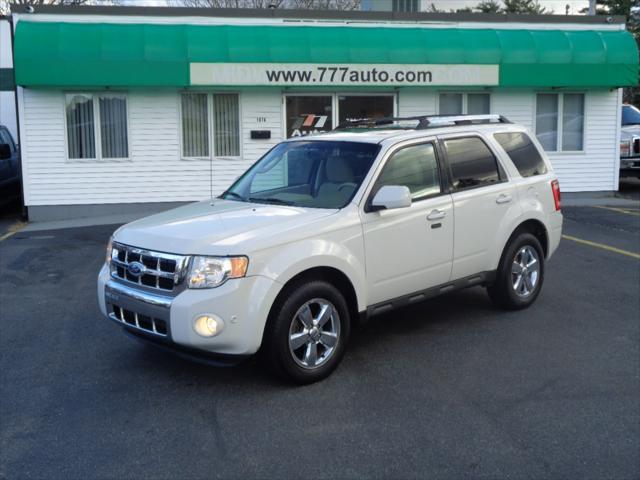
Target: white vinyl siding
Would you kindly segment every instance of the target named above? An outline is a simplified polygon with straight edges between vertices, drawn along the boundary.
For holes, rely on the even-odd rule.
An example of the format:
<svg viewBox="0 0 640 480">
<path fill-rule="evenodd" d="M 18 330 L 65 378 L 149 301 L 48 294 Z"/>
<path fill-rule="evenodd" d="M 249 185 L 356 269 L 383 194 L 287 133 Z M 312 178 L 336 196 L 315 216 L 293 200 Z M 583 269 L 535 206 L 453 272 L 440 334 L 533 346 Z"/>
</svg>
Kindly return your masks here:
<svg viewBox="0 0 640 480">
<path fill-rule="evenodd" d="M 180 92 L 163 90 L 128 91 L 130 162 L 68 162 L 66 151 L 64 93 L 60 91 L 20 89 L 22 120 L 23 162 L 26 205 L 56 205 L 192 201 L 209 198 L 210 192 L 210 173 L 211 163 L 210 159 L 182 160 L 180 137 Z M 283 139 L 282 120 L 282 97 L 279 91 L 254 89 L 240 94 L 240 111 L 242 158 L 213 158 L 213 193 L 219 194 L 271 147 Z M 250 130 L 270 130 L 272 135 L 269 140 L 250 140 Z"/>
<path fill-rule="evenodd" d="M 618 159 L 619 113 L 620 103 L 618 90 L 601 90 L 586 91 L 584 98 L 584 143 L 582 152 L 546 152 L 560 181 L 563 192 L 597 191 L 618 190 Z M 536 91 L 528 90 L 495 91 L 491 91 L 491 113 L 504 115 L 513 122 L 526 126 L 531 132 L 535 130 Z M 439 95 L 437 91 L 413 88 L 400 90 L 398 96 L 399 116 L 410 116 L 436 113 Z"/>
<path fill-rule="evenodd" d="M 129 162 L 70 162 L 67 157 L 65 94 L 58 90 L 33 90 L 19 88 L 21 120 L 21 142 L 23 161 L 25 200 L 26 206 L 119 203 L 191 201 L 209 198 L 211 159 L 184 161 L 182 155 L 180 91 L 174 90 L 134 90 L 127 92 Z M 564 192 L 610 190 L 617 189 L 617 137 L 619 133 L 619 91 L 594 90 L 586 92 L 584 106 L 585 115 L 584 150 L 580 152 L 547 152 Z M 213 162 L 213 192 L 218 195 L 263 154 L 284 137 L 283 93 L 279 89 L 245 89 L 239 92 L 240 157 L 214 157 Z M 534 132 L 536 92 L 531 90 L 495 91 L 490 92 L 492 112 L 502 115 Z M 398 91 L 398 115 L 404 116 L 437 113 L 438 91 L 411 88 Z M 269 130 L 272 138 L 265 140 L 250 140 L 250 130 Z"/>
</svg>

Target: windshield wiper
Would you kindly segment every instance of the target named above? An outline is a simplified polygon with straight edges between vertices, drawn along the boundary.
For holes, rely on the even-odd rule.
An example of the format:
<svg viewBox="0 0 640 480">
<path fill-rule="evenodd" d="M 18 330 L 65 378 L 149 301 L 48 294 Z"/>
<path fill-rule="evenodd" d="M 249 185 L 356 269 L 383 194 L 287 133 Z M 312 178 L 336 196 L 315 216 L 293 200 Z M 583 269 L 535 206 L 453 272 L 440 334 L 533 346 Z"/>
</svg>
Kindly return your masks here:
<svg viewBox="0 0 640 480">
<path fill-rule="evenodd" d="M 227 196 L 231 196 L 236 198 L 242 201 L 246 201 L 246 199 L 244 197 L 237 193 L 232 191 L 226 191 L 220 196 L 225 199 L 226 199 Z"/>
<path fill-rule="evenodd" d="M 253 202 L 260 203 L 269 203 L 283 205 L 289 205 L 287 206 L 293 205 L 293 202 L 283 200 L 278 198 L 272 197 L 249 197 L 248 200 Z"/>
</svg>

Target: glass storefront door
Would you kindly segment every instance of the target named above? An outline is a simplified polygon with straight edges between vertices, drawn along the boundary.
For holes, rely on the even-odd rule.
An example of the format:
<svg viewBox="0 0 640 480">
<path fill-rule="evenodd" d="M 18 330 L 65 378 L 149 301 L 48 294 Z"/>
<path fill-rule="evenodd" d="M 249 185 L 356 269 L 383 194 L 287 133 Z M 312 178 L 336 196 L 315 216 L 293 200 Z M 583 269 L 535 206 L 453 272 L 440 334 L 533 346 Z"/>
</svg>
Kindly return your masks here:
<svg viewBox="0 0 640 480">
<path fill-rule="evenodd" d="M 333 130 L 333 98 L 331 95 L 323 96 L 303 95 L 286 96 L 286 126 L 287 138 L 308 135 Z"/>
<path fill-rule="evenodd" d="M 347 96 L 340 95 L 338 98 L 338 124 L 342 124 L 346 121 L 351 121 L 365 119 L 390 117 L 394 117 L 394 107 L 395 97 L 392 95 L 378 95 L 374 96 L 360 95 Z"/>
<path fill-rule="evenodd" d="M 287 138 L 308 135 L 332 130 L 335 126 L 350 120 L 369 118 L 393 117 L 395 110 L 395 95 L 391 94 L 365 95 L 342 95 L 330 94 L 324 95 L 286 94 L 285 99 L 285 106 L 286 134 Z"/>
</svg>

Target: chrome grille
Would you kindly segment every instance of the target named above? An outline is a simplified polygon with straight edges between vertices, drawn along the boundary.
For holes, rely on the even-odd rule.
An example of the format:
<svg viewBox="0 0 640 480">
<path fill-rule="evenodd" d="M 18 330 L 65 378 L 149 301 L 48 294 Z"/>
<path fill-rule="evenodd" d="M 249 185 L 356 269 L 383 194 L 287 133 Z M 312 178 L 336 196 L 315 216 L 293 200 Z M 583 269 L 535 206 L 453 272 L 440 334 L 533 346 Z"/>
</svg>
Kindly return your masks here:
<svg viewBox="0 0 640 480">
<path fill-rule="evenodd" d="M 114 304 L 110 304 L 110 310 L 109 317 L 114 320 L 143 331 L 165 337 L 168 335 L 168 328 L 167 323 L 165 320 L 145 315 L 126 309 Z"/>
<path fill-rule="evenodd" d="M 167 292 L 175 291 L 183 282 L 188 266 L 189 257 L 147 250 L 116 243 L 114 243 L 112 249 L 110 267 L 112 277 L 127 282 Z"/>
</svg>

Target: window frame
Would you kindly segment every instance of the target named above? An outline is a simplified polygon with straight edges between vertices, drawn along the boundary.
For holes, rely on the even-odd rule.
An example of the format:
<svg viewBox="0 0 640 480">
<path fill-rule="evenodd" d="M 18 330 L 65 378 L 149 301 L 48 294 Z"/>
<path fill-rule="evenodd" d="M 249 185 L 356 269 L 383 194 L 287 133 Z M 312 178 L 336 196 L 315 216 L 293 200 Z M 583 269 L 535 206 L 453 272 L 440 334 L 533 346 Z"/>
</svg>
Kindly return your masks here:
<svg viewBox="0 0 640 480">
<path fill-rule="evenodd" d="M 242 121 L 243 115 L 242 108 L 241 95 L 239 91 L 202 90 L 202 89 L 179 90 L 177 97 L 179 145 L 179 151 L 180 159 L 184 161 L 201 161 L 224 160 L 240 160 L 243 156 L 243 148 L 244 140 L 242 128 Z M 183 140 L 184 136 L 183 127 L 183 119 L 182 94 L 207 94 L 207 137 L 209 144 L 209 156 L 203 156 L 191 157 L 184 155 L 184 147 Z M 214 126 L 214 95 L 218 94 L 236 95 L 238 102 L 238 125 L 239 151 L 237 156 L 215 156 L 215 149 Z"/>
<path fill-rule="evenodd" d="M 111 91 L 105 92 L 101 91 L 79 90 L 66 90 L 62 92 L 64 133 L 65 157 L 67 163 L 113 163 L 132 162 L 131 147 L 130 114 L 129 92 L 124 91 Z M 93 118 L 94 122 L 93 133 L 96 156 L 89 158 L 69 158 L 69 145 L 67 115 L 67 98 L 73 95 L 82 95 L 91 96 L 93 108 Z M 127 143 L 127 157 L 104 157 L 102 153 L 102 142 L 99 105 L 99 96 L 123 96 L 125 100 L 126 110 L 125 123 L 126 121 Z"/>
<path fill-rule="evenodd" d="M 437 111 L 439 115 L 446 115 L 453 116 L 457 114 L 441 114 L 441 101 L 440 94 L 458 94 L 462 95 L 462 113 L 458 115 L 467 115 L 468 109 L 468 95 L 478 94 L 489 95 L 489 112 L 481 115 L 485 115 L 490 114 L 494 110 L 493 105 L 493 96 L 491 92 L 485 91 L 459 91 L 441 90 L 437 92 Z"/>
<path fill-rule="evenodd" d="M 542 145 L 537 135 L 537 129 L 538 95 L 543 94 L 551 94 L 557 96 L 558 107 L 556 150 L 545 150 L 543 146 L 543 151 L 548 154 L 558 155 L 567 154 L 582 154 L 586 153 L 586 127 L 588 122 L 587 111 L 587 92 L 583 91 L 565 91 L 561 92 L 545 91 L 534 91 L 533 126 L 533 134 L 538 142 Z M 566 150 L 562 149 L 563 137 L 564 94 L 577 94 L 582 95 L 583 99 L 582 145 L 582 149 L 578 150 Z"/>
<path fill-rule="evenodd" d="M 487 188 L 509 182 L 509 174 L 507 170 L 501 162 L 500 156 L 493 146 L 491 141 L 479 134 L 475 133 L 459 133 L 443 136 L 438 136 L 438 140 L 442 152 L 443 160 L 446 166 L 447 170 L 449 186 L 449 193 L 453 194 L 483 188 Z M 495 161 L 498 174 L 499 181 L 497 182 L 484 185 L 471 186 L 463 188 L 455 188 L 454 178 L 452 170 L 452 164 L 449 158 L 444 142 L 448 140 L 465 139 L 467 138 L 477 138 L 484 143 L 493 156 Z"/>
</svg>

